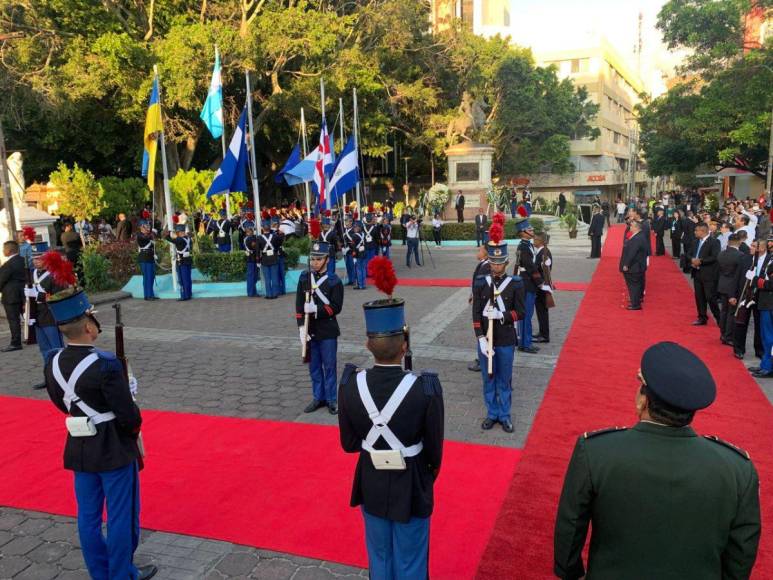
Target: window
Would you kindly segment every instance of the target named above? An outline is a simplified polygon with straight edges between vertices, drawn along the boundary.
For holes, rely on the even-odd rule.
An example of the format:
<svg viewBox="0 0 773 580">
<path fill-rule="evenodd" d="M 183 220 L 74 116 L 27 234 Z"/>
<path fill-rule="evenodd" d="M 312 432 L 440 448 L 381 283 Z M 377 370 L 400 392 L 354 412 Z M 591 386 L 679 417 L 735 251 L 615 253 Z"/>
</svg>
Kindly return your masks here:
<svg viewBox="0 0 773 580">
<path fill-rule="evenodd" d="M 506 27 L 510 25 L 510 0 L 485 0 L 482 4 L 482 24 L 486 26 L 493 26 Z"/>
<path fill-rule="evenodd" d="M 580 59 L 572 59 L 571 64 L 571 72 L 572 74 L 576 74 L 580 72 Z"/>
<path fill-rule="evenodd" d="M 613 142 L 616 144 L 620 144 L 621 138 L 622 137 L 620 133 L 616 132 L 614 132 L 613 137 Z"/>
</svg>

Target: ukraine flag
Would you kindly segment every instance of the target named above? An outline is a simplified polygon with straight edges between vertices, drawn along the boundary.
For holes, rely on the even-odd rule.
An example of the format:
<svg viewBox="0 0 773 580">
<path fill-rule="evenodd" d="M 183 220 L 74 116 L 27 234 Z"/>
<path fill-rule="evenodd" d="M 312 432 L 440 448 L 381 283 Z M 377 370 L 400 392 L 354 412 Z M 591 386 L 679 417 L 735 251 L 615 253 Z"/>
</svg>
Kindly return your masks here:
<svg viewBox="0 0 773 580">
<path fill-rule="evenodd" d="M 146 116 L 146 122 L 144 134 L 144 149 L 142 175 L 147 177 L 147 183 L 150 190 L 154 190 L 155 165 L 157 149 L 157 134 L 163 130 L 159 94 L 159 89 L 158 76 L 154 76 L 152 91 Z"/>
</svg>

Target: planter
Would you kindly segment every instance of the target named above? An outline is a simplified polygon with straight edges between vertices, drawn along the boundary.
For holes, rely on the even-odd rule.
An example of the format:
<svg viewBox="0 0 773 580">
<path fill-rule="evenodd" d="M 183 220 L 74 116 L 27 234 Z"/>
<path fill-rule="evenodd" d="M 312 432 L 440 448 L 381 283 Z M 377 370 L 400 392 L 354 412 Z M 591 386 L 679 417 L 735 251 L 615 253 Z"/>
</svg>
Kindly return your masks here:
<svg viewBox="0 0 773 580">
<path fill-rule="evenodd" d="M 569 230 L 568 234 L 570 239 L 576 239 L 577 237 L 578 232 L 575 228 L 574 230 Z"/>
</svg>

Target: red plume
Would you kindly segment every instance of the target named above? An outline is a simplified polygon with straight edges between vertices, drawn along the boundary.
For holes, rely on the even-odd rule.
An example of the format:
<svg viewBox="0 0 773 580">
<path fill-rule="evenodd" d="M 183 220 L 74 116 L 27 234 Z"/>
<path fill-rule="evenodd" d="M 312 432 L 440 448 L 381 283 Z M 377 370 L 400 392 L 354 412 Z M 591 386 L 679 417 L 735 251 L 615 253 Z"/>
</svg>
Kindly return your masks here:
<svg viewBox="0 0 773 580">
<path fill-rule="evenodd" d="M 270 210 L 270 216 L 272 217 L 277 215 L 276 207 L 275 209 L 273 206 Z"/>
<path fill-rule="evenodd" d="M 519 205 L 517 209 L 517 212 L 519 216 L 524 217 L 528 217 L 527 211 L 523 205 Z"/>
<path fill-rule="evenodd" d="M 251 212 L 247 212 L 246 217 L 247 219 L 251 221 L 254 220 L 254 214 Z"/>
<path fill-rule="evenodd" d="M 261 213 L 261 216 L 263 220 L 267 220 L 271 217 L 270 216 L 268 211 L 264 209 Z"/>
<path fill-rule="evenodd" d="M 31 243 L 35 241 L 36 233 L 34 228 L 30 226 L 24 226 L 22 230 L 24 238 Z"/>
<path fill-rule="evenodd" d="M 176 214 L 175 213 L 172 217 L 172 221 L 174 224 L 178 224 L 179 222 L 179 216 Z"/>
<path fill-rule="evenodd" d="M 369 205 L 368 208 L 368 213 L 374 213 L 375 210 L 373 205 Z"/>
<path fill-rule="evenodd" d="M 247 202 L 246 205 L 247 208 L 254 208 L 254 202 L 251 200 Z"/>
<path fill-rule="evenodd" d="M 143 210 L 141 214 L 142 219 L 146 219 L 144 220 L 150 219 L 151 215 L 151 214 L 147 209 L 143 209 Z"/>
<path fill-rule="evenodd" d="M 321 234 L 321 229 L 320 220 L 314 216 L 309 222 L 309 230 L 310 236 L 314 239 L 318 239 Z"/>
<path fill-rule="evenodd" d="M 356 220 L 358 219 L 359 215 L 358 211 L 355 210 L 353 213 L 353 219 Z"/>
<path fill-rule="evenodd" d="M 504 236 L 504 230 L 501 224 L 493 223 L 489 230 L 489 238 L 491 242 L 498 245 L 503 240 Z"/>
<path fill-rule="evenodd" d="M 55 283 L 60 286 L 71 286 L 75 284 L 77 280 L 73 270 L 73 264 L 56 251 L 50 250 L 43 255 L 42 260 L 44 267 L 51 275 Z"/>
<path fill-rule="evenodd" d="M 506 219 L 504 214 L 501 212 L 496 212 L 493 217 L 492 219 L 492 223 L 501 225 L 504 227 Z"/>
<path fill-rule="evenodd" d="M 327 211 L 326 209 L 324 215 L 327 217 L 331 217 L 332 213 L 332 212 L 329 208 Z"/>
<path fill-rule="evenodd" d="M 397 284 L 397 280 L 392 261 L 388 258 L 384 256 L 379 256 L 371 259 L 368 264 L 368 274 L 374 281 L 377 288 L 391 299 L 394 288 Z"/>
</svg>

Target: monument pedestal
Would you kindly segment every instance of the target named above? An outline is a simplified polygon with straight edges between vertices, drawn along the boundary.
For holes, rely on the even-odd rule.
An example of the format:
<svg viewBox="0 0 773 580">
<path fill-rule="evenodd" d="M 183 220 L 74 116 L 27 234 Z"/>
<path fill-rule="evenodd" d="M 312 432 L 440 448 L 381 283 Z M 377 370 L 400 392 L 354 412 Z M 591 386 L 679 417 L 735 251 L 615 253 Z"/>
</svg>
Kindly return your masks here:
<svg viewBox="0 0 773 580">
<path fill-rule="evenodd" d="M 444 220 L 456 220 L 457 215 L 454 205 L 457 193 L 460 189 L 465 198 L 465 205 L 464 216 L 465 220 L 474 218 L 479 208 L 487 206 L 486 191 L 492 186 L 492 161 L 495 150 L 493 146 L 466 141 L 448 148 L 445 152 L 448 162 L 448 186 L 451 192 L 451 198 L 444 212 Z"/>
</svg>

